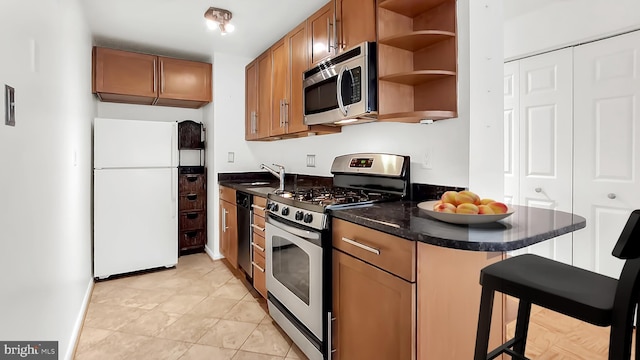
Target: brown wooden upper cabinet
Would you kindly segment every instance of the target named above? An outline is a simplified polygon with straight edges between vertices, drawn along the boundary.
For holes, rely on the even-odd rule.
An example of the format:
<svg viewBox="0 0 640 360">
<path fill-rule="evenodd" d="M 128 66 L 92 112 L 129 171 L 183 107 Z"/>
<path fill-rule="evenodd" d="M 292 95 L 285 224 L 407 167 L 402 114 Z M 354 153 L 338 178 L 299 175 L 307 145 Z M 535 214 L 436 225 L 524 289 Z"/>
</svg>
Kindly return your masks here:
<svg viewBox="0 0 640 360">
<path fill-rule="evenodd" d="M 246 66 L 245 73 L 245 129 L 245 140 L 253 140 L 257 138 L 257 125 L 258 103 L 258 61 L 254 60 L 250 64 Z"/>
<path fill-rule="evenodd" d="M 103 101 L 138 104 L 198 108 L 212 101 L 212 92 L 211 88 L 212 80 L 211 64 L 156 56 L 106 48 L 93 47 L 93 82 L 92 91 Z"/>
<path fill-rule="evenodd" d="M 307 20 L 309 36 L 308 35 L 309 41 L 308 45 L 311 63 L 312 66 L 318 63 L 322 60 L 336 53 L 336 49 L 335 22 L 334 2 L 332 0 L 315 13 Z"/>
<path fill-rule="evenodd" d="M 158 98 L 156 105 L 198 108 L 212 101 L 212 68 L 211 64 L 207 63 L 183 60 L 164 57 L 158 57 L 159 63 L 159 87 Z"/>
<path fill-rule="evenodd" d="M 307 22 L 303 22 L 247 66 L 245 70 L 246 97 L 245 140 L 273 140 L 277 139 L 304 136 L 311 134 L 325 134 L 339 132 L 341 128 L 317 125 L 311 126 L 304 125 L 303 102 L 303 72 L 310 67 L 309 60 L 308 45 Z"/>
<path fill-rule="evenodd" d="M 365 41 L 376 42 L 376 5 L 375 0 L 335 0 L 336 34 L 338 50 L 340 52 L 353 47 Z"/>
<path fill-rule="evenodd" d="M 157 56 L 136 53 L 106 48 L 93 47 L 93 93 L 96 93 L 100 100 L 105 101 L 152 105 L 157 97 L 158 73 L 158 60 Z"/>
</svg>

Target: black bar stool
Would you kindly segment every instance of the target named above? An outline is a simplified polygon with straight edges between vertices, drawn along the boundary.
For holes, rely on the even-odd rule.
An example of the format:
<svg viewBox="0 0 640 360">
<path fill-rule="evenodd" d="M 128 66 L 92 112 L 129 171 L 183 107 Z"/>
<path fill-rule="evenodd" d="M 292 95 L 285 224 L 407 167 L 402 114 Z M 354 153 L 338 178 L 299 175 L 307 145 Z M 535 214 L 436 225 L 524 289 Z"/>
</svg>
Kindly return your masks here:
<svg viewBox="0 0 640 360">
<path fill-rule="evenodd" d="M 531 305 L 535 304 L 598 326 L 611 326 L 609 353 L 609 360 L 630 359 L 634 313 L 639 300 L 640 248 L 640 210 L 633 210 L 612 252 L 613 256 L 626 260 L 619 280 L 534 255 L 528 254 L 513 257 L 486 267 L 481 271 L 480 280 L 482 290 L 474 360 L 491 360 L 504 352 L 516 359 L 528 359 L 524 356 L 530 315 Z M 487 354 L 491 318 L 495 291 L 519 298 L 519 304 L 514 338 Z M 640 339 L 636 333 L 636 359 L 640 354 Z"/>
</svg>

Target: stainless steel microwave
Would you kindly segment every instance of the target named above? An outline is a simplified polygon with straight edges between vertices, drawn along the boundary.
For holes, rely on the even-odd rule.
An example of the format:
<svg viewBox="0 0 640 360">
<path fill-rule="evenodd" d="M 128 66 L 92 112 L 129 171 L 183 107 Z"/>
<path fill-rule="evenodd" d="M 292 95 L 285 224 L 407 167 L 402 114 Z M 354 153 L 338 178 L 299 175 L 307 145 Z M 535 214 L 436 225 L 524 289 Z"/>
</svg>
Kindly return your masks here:
<svg viewBox="0 0 640 360">
<path fill-rule="evenodd" d="M 336 56 L 323 61 L 303 74 L 303 84 L 304 122 L 308 125 L 324 124 L 329 125 L 342 125 L 350 123 L 375 121 L 377 117 L 377 97 L 378 93 L 377 84 L 377 59 L 375 42 L 365 42 Z"/>
</svg>

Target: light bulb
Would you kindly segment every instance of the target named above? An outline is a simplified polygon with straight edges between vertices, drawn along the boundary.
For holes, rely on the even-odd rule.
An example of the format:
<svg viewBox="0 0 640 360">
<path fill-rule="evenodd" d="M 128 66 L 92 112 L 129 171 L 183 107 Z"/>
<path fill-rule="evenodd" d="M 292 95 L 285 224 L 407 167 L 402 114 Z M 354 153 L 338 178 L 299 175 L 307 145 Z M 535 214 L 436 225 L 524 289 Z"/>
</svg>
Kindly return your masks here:
<svg viewBox="0 0 640 360">
<path fill-rule="evenodd" d="M 224 26 L 225 30 L 225 32 L 229 33 L 234 31 L 235 30 L 235 26 L 234 25 L 230 23 L 226 23 Z"/>
<path fill-rule="evenodd" d="M 210 30 L 214 30 L 218 27 L 218 23 L 217 22 L 210 19 L 206 19 L 206 22 L 207 26 Z"/>
</svg>

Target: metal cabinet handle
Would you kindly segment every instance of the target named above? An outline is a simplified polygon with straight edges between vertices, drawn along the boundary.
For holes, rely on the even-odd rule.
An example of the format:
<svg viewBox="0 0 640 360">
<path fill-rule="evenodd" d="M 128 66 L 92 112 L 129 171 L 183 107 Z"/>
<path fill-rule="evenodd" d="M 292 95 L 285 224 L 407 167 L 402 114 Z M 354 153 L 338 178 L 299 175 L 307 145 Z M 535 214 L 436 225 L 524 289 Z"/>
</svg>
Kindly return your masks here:
<svg viewBox="0 0 640 360">
<path fill-rule="evenodd" d="M 616 199 L 616 197 L 617 197 L 615 193 L 610 193 L 606 196 L 610 199 Z"/>
<path fill-rule="evenodd" d="M 287 126 L 285 125 L 288 124 L 289 120 L 289 113 L 288 108 L 289 110 L 289 105 L 285 98 L 283 101 L 284 109 L 284 119 L 283 126 Z"/>
<path fill-rule="evenodd" d="M 380 255 L 380 250 L 361 243 L 345 237 L 342 237 L 342 241 L 346 242 L 362 249 L 368 251 L 377 255 Z"/>
<path fill-rule="evenodd" d="M 187 213 L 186 216 L 186 218 L 192 220 L 197 218 L 198 217 L 198 213 Z"/>
<path fill-rule="evenodd" d="M 262 252 L 265 252 L 265 249 L 258 245 L 259 244 L 253 243 L 252 245 L 256 248 Z"/>
<path fill-rule="evenodd" d="M 330 18 L 327 17 L 326 21 L 327 29 L 326 34 L 327 32 L 327 53 L 329 53 L 331 52 L 330 35 Z"/>
<path fill-rule="evenodd" d="M 537 193 L 541 193 L 542 192 L 542 188 L 538 187 L 533 190 Z"/>
<path fill-rule="evenodd" d="M 228 213 L 226 209 L 223 209 L 223 214 L 222 212 L 223 218 L 222 223 L 223 221 L 222 228 L 223 232 L 227 232 L 226 231 L 228 227 L 226 226 L 227 222 L 227 218 L 226 217 L 227 213 Z"/>
<path fill-rule="evenodd" d="M 332 323 L 336 318 L 332 316 L 332 312 L 328 312 L 327 315 L 327 322 L 328 326 L 327 333 L 327 350 L 328 357 L 326 359 L 331 360 L 333 353 L 337 350 L 332 348 Z"/>
<path fill-rule="evenodd" d="M 196 176 L 188 176 L 186 177 L 188 182 L 194 182 L 199 178 Z"/>
<path fill-rule="evenodd" d="M 188 200 L 193 201 L 197 199 L 197 194 L 196 194 L 190 193 L 192 194 L 187 194 L 186 197 Z"/>
<path fill-rule="evenodd" d="M 266 208 L 255 204 L 252 204 L 251 207 L 259 210 L 264 211 L 266 210 Z"/>
<path fill-rule="evenodd" d="M 265 228 L 261 227 L 259 227 L 259 226 L 255 224 L 251 224 L 251 227 L 260 231 L 264 232 L 265 230 Z"/>
<path fill-rule="evenodd" d="M 265 272 L 264 268 L 260 267 L 257 263 L 253 262 L 252 261 L 252 265 L 258 269 L 260 271 L 264 273 Z"/>
</svg>

